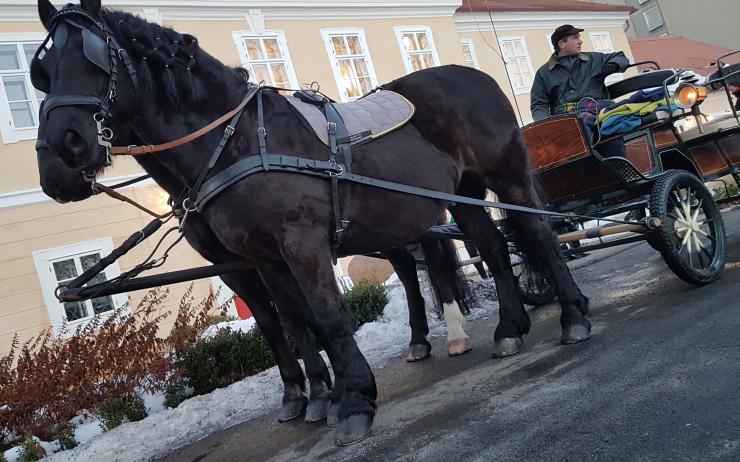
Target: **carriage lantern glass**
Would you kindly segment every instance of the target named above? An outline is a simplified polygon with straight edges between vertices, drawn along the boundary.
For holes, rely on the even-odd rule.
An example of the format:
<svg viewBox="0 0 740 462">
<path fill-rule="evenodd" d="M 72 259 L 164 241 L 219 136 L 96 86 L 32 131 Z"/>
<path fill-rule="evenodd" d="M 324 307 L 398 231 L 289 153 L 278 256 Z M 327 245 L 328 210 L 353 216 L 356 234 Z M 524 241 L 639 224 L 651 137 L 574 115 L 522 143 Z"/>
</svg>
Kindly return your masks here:
<svg viewBox="0 0 740 462">
<path fill-rule="evenodd" d="M 693 107 L 699 104 L 705 100 L 707 96 L 707 91 L 705 87 L 698 87 L 689 83 L 684 83 L 677 88 L 675 92 L 675 98 L 678 105 L 683 108 L 688 109 Z"/>
</svg>

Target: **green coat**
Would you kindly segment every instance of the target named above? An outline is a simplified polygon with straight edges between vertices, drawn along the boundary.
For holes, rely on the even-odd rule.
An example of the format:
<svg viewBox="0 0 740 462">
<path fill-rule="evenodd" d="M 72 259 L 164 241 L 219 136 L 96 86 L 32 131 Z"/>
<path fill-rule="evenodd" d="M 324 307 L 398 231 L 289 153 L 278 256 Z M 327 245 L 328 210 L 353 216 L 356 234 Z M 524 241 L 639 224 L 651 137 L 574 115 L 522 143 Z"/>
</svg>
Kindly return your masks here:
<svg viewBox="0 0 740 462">
<path fill-rule="evenodd" d="M 553 114 L 556 108 L 567 103 L 576 103 L 586 97 L 602 100 L 610 99 L 604 80 L 613 66 L 606 66 L 612 62 L 618 66 L 618 72 L 623 72 L 629 63 L 623 52 L 606 53 L 590 52 L 585 52 L 579 54 L 570 71 L 552 55 L 547 63 L 540 67 L 536 73 L 531 90 L 531 103 L 530 107 L 534 120 L 538 121 L 546 118 Z"/>
</svg>

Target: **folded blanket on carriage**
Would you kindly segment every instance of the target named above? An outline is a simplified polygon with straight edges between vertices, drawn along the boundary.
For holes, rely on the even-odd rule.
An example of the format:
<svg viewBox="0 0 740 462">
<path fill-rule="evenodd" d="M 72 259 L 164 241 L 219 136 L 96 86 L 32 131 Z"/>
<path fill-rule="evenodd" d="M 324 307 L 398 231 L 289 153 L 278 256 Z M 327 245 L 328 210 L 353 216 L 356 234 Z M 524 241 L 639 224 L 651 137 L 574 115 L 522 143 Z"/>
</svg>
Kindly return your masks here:
<svg viewBox="0 0 740 462">
<path fill-rule="evenodd" d="M 587 134 L 590 140 L 592 131 L 598 115 L 600 111 L 614 104 L 613 100 L 582 99 L 582 101 L 567 103 L 557 107 L 553 112 L 553 115 L 559 115 L 571 113 L 576 113 L 583 120 Z"/>
<path fill-rule="evenodd" d="M 627 103 L 609 111 L 603 111 L 599 116 L 599 129 L 601 136 L 610 136 L 615 134 L 628 132 L 642 125 L 644 121 L 644 116 L 662 111 L 670 113 L 680 109 L 673 99 L 669 99 L 668 106 L 664 98 L 658 101 L 639 103 Z"/>
</svg>

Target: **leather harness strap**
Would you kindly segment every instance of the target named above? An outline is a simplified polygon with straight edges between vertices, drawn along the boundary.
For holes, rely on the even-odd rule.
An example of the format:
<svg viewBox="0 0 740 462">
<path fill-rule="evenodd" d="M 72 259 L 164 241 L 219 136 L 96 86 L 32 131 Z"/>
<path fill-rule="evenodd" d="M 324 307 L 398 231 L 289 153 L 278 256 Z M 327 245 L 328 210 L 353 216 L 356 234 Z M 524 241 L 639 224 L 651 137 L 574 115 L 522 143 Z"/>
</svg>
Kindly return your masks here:
<svg viewBox="0 0 740 462">
<path fill-rule="evenodd" d="M 111 147 L 108 152 L 112 155 L 134 155 L 132 156 L 151 154 L 168 150 L 181 146 L 201 137 L 213 130 L 238 113 L 241 112 L 260 89 L 258 86 L 251 86 L 240 104 L 232 110 L 207 125 L 196 131 L 177 139 L 163 144 L 138 146 L 133 145 L 124 147 L 120 146 Z"/>
</svg>

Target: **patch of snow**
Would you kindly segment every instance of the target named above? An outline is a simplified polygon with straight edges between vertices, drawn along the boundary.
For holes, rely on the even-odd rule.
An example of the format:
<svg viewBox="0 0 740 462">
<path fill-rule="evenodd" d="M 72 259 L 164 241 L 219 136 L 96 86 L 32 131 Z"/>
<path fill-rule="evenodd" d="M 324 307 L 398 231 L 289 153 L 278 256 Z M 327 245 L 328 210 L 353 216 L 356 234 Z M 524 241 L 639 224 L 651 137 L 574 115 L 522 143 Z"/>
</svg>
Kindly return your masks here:
<svg viewBox="0 0 740 462">
<path fill-rule="evenodd" d="M 247 319 L 242 319 L 231 321 L 220 322 L 214 325 L 209 326 L 201 333 L 201 338 L 208 339 L 214 337 L 218 331 L 225 330 L 230 330 L 234 332 L 238 332 L 249 333 L 256 325 L 256 320 L 252 317 Z"/>
</svg>

